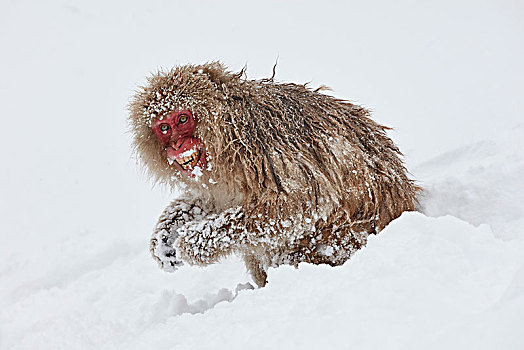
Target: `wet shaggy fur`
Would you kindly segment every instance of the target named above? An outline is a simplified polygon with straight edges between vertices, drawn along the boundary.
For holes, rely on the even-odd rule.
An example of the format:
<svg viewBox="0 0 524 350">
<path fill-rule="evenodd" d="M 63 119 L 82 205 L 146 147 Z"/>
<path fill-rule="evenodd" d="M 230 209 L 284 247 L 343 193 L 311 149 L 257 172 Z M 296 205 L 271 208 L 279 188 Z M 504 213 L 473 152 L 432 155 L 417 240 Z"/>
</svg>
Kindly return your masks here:
<svg viewBox="0 0 524 350">
<path fill-rule="evenodd" d="M 162 268 L 172 270 L 183 261 L 191 264 L 206 265 L 232 253 L 241 254 L 257 285 L 265 285 L 267 267 L 282 264 L 296 265 L 301 262 L 341 264 L 366 243 L 367 235 L 377 233 L 404 211 L 414 210 L 418 188 L 408 177 L 399 150 L 385 132 L 387 128 L 372 121 L 367 109 L 294 83 L 276 83 L 273 79 L 251 80 L 244 78 L 244 72 L 232 73 L 218 62 L 201 65 L 187 65 L 153 74 L 131 100 L 129 120 L 138 157 L 154 181 L 184 188 L 184 194 L 168 206 L 162 215 L 151 240 L 151 252 Z M 152 120 L 179 109 L 190 109 L 199 120 L 194 134 L 205 144 L 209 165 L 195 178 L 186 177 L 167 161 L 166 151 L 151 130 Z"/>
</svg>

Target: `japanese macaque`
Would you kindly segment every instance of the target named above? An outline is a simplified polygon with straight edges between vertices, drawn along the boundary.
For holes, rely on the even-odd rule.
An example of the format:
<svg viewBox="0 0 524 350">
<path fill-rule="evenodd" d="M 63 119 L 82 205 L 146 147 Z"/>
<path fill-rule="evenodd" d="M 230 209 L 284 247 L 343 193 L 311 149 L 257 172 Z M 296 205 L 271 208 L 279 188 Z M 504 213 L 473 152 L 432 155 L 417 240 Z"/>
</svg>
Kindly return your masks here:
<svg viewBox="0 0 524 350">
<path fill-rule="evenodd" d="M 168 205 L 160 217 L 150 241 L 150 252 L 161 268 L 171 272 L 183 263 L 203 266 L 214 263 L 231 254 L 240 254 L 258 287 L 267 283 L 267 269 L 282 264 L 297 265 L 301 262 L 335 265 L 342 264 L 357 250 L 365 245 L 368 235 L 377 233 L 404 211 L 414 210 L 419 188 L 407 175 L 399 150 L 386 134 L 387 128 L 372 121 L 367 109 L 322 93 L 322 89 L 312 90 L 305 85 L 277 83 L 272 79 L 250 80 L 243 77 L 245 72 L 231 73 L 220 63 L 215 62 L 202 65 L 187 65 L 153 74 L 131 100 L 129 121 L 138 158 L 154 181 L 181 189 L 181 195 Z"/>
</svg>

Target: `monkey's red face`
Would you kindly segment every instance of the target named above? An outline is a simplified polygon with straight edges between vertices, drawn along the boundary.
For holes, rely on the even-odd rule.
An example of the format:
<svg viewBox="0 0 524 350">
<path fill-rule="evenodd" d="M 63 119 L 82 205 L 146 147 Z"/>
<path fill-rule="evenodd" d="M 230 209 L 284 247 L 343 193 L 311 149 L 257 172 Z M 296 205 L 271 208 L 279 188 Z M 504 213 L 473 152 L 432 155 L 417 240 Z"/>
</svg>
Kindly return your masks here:
<svg viewBox="0 0 524 350">
<path fill-rule="evenodd" d="M 205 169 L 206 163 L 206 152 L 203 144 L 193 133 L 197 124 L 197 120 L 190 110 L 180 110 L 171 112 L 168 116 L 162 119 L 156 118 L 152 124 L 152 130 L 157 138 L 165 147 L 167 155 L 167 161 L 171 164 L 175 163 L 182 172 L 191 177 L 195 177 L 199 168 L 200 171 Z"/>
</svg>

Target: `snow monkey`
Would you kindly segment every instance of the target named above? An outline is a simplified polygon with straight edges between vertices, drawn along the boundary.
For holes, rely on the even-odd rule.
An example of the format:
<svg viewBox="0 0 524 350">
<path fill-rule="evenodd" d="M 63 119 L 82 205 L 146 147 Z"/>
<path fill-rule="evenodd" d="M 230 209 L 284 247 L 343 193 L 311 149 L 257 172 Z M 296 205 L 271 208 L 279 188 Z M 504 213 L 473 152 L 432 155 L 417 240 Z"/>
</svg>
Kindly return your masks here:
<svg viewBox="0 0 524 350">
<path fill-rule="evenodd" d="M 368 235 L 377 233 L 404 211 L 415 210 L 418 187 L 407 175 L 399 149 L 385 133 L 388 128 L 373 122 L 367 109 L 323 93 L 324 87 L 313 90 L 304 85 L 276 82 L 272 79 L 248 80 L 244 71 L 232 73 L 218 61 L 201 65 L 186 65 L 152 74 L 131 100 L 129 121 L 138 158 L 153 180 L 181 190 L 182 194 L 168 205 L 160 217 L 150 241 L 150 252 L 163 270 L 173 271 L 184 262 L 193 265 L 205 266 L 216 262 L 227 255 L 236 254 L 242 257 L 256 284 L 263 287 L 267 281 L 267 269 L 282 264 L 298 265 L 301 261 L 318 264 L 340 265 L 366 243 Z"/>
</svg>

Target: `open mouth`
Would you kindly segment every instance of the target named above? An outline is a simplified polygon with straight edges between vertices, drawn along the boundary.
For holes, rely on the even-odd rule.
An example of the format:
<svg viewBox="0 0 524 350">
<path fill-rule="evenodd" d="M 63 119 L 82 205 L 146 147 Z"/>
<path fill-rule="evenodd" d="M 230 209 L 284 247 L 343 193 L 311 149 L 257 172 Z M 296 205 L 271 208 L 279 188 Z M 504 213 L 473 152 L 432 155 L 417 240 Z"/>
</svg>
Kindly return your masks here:
<svg viewBox="0 0 524 350">
<path fill-rule="evenodd" d="M 187 155 L 182 154 L 182 156 L 174 160 L 185 170 L 189 170 L 195 167 L 199 160 L 201 156 L 202 153 L 200 149 L 195 149 L 191 151 L 191 154 Z M 183 152 L 186 154 L 189 152 Z"/>
</svg>

